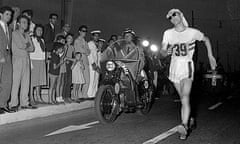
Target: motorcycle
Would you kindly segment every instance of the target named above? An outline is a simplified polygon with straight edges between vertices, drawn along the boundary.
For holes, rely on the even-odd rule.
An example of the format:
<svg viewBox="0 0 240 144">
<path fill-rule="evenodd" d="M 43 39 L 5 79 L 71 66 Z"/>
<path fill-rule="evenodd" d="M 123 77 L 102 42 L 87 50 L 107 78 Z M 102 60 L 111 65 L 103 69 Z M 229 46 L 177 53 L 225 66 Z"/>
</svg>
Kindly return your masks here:
<svg viewBox="0 0 240 144">
<path fill-rule="evenodd" d="M 139 60 L 125 59 L 114 59 L 108 60 L 103 64 L 104 71 L 102 75 L 102 80 L 100 84 L 99 88 L 96 94 L 95 103 L 95 110 L 98 118 L 100 122 L 104 124 L 113 123 L 122 112 L 128 113 L 131 112 L 133 113 L 136 112 L 142 115 L 146 115 L 150 112 L 153 102 L 153 85 L 152 81 L 148 78 L 146 73 L 142 70 L 141 72 L 133 71 L 138 69 Z M 137 68 L 130 69 L 131 66 L 135 66 Z"/>
</svg>

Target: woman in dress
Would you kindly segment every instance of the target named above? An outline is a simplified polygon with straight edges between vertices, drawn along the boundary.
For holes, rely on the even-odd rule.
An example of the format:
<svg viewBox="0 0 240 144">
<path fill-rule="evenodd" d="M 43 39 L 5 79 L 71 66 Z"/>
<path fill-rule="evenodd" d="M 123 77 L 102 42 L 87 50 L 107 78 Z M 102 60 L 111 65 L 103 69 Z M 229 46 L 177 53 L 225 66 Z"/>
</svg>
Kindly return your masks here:
<svg viewBox="0 0 240 144">
<path fill-rule="evenodd" d="M 45 85 L 47 84 L 46 71 L 45 54 L 45 50 L 46 50 L 44 41 L 42 37 L 43 33 L 43 26 L 38 24 L 35 26 L 34 33 L 32 39 L 33 44 L 35 48 L 35 51 L 31 53 L 30 52 L 31 68 L 31 89 L 30 98 L 31 102 L 35 103 L 37 101 L 43 102 L 41 95 L 41 86 Z M 36 100 L 34 97 L 34 88 L 36 91 Z"/>
<path fill-rule="evenodd" d="M 82 59 L 84 67 L 83 76 L 84 74 L 85 82 L 82 89 L 83 93 L 83 97 L 81 98 L 88 98 L 88 92 L 90 79 L 89 64 L 88 56 L 89 56 L 91 51 L 90 50 L 88 46 L 88 44 L 85 39 L 85 38 L 87 34 L 87 30 L 88 30 L 86 25 L 83 25 L 79 27 L 79 36 L 75 39 L 74 44 L 75 53 L 76 52 L 80 52 L 82 55 Z"/>
</svg>

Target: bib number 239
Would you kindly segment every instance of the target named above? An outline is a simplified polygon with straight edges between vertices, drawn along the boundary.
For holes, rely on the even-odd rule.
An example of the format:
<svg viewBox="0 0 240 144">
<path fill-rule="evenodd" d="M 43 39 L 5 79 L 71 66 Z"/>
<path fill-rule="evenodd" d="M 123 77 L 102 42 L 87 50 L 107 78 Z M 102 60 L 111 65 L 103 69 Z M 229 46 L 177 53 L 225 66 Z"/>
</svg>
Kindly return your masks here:
<svg viewBox="0 0 240 144">
<path fill-rule="evenodd" d="M 173 48 L 175 56 L 186 56 L 187 54 L 187 45 L 184 43 L 180 43 L 182 44 L 175 44 Z"/>
</svg>

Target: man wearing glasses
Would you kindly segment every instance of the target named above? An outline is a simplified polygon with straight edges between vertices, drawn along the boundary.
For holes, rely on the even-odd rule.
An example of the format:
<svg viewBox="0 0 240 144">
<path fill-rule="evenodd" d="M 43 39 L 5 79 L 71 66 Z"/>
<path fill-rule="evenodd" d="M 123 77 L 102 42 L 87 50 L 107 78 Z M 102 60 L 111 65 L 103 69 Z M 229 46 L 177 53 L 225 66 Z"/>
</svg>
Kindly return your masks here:
<svg viewBox="0 0 240 144">
<path fill-rule="evenodd" d="M 83 75 L 85 79 L 85 84 L 84 84 L 82 89 L 83 97 L 84 98 L 88 98 L 88 93 L 87 95 L 88 91 L 90 78 L 89 67 L 89 62 L 88 57 L 90 54 L 90 50 L 88 46 L 88 44 L 85 39 L 87 32 L 87 26 L 85 25 L 83 25 L 79 27 L 79 36 L 75 39 L 74 44 L 75 53 L 78 52 L 80 52 L 82 54 L 82 58 L 84 67 Z"/>
<path fill-rule="evenodd" d="M 189 119 L 193 121 L 190 117 L 190 94 L 192 85 L 194 68 L 192 57 L 193 57 L 195 46 L 195 41 L 203 41 L 206 46 L 208 54 L 209 61 L 211 66 L 211 69 L 215 69 L 216 65 L 215 57 L 213 57 L 211 45 L 209 40 L 203 33 L 196 29 L 189 27 L 187 22 L 181 11 L 177 9 L 171 9 L 166 16 L 174 26 L 174 27 L 165 31 L 163 36 L 161 53 L 166 56 L 167 54 L 171 56 L 171 61 L 169 71 L 169 78 L 173 83 L 180 97 L 182 106 L 181 107 L 181 116 L 182 124 L 178 126 L 178 131 L 180 134 L 180 139 L 183 140 L 187 139 L 188 134 L 188 127 L 192 128 L 189 124 Z"/>
</svg>

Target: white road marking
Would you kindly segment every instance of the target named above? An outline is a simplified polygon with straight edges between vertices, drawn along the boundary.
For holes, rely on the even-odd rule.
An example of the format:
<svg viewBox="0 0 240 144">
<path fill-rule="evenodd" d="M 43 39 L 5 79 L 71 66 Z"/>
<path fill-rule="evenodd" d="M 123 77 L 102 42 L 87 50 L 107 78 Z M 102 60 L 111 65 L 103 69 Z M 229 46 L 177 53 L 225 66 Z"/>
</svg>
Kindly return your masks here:
<svg viewBox="0 0 240 144">
<path fill-rule="evenodd" d="M 178 131 L 178 127 L 180 126 L 175 126 L 175 127 L 157 136 L 143 143 L 144 144 L 154 144 L 158 143 L 158 142 L 163 140 L 170 136 L 171 135 L 172 135 Z"/>
<path fill-rule="evenodd" d="M 224 103 L 221 102 L 219 102 L 209 107 L 208 110 L 213 110 L 217 108 L 218 107 Z"/>
<path fill-rule="evenodd" d="M 93 122 L 92 122 L 80 125 L 71 125 L 61 129 L 55 131 L 49 134 L 48 134 L 44 136 L 49 136 L 65 133 L 79 130 L 87 129 L 93 127 L 90 125 L 98 124 L 99 122 L 100 121 L 95 121 Z"/>
</svg>

